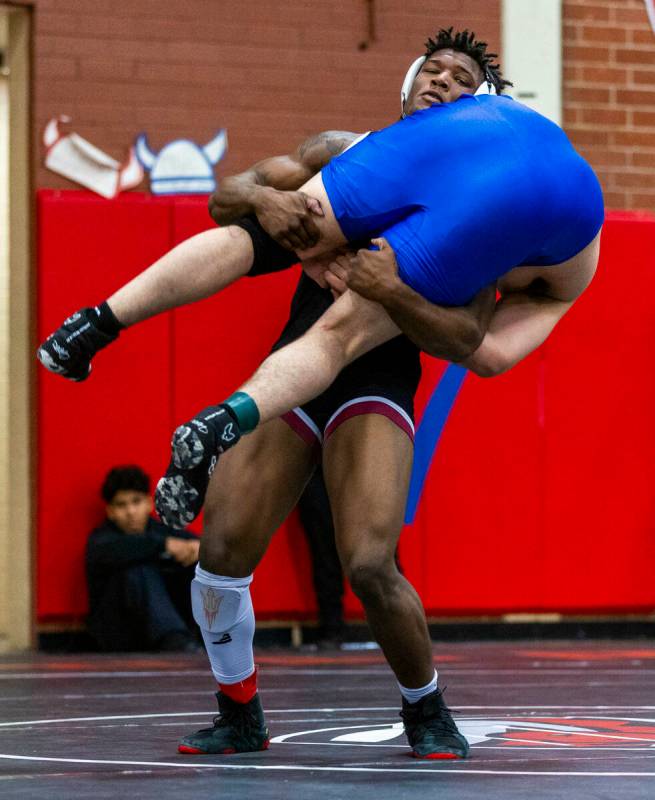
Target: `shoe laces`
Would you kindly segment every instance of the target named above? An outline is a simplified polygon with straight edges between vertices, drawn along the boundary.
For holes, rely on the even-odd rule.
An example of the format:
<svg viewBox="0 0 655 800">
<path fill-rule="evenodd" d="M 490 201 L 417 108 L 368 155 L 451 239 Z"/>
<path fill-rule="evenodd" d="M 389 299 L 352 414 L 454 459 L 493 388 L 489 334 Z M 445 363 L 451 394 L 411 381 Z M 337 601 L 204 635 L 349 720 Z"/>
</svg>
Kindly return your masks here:
<svg viewBox="0 0 655 800">
<path fill-rule="evenodd" d="M 232 707 L 227 707 L 221 710 L 221 712 L 213 718 L 213 726 L 218 728 L 227 727 L 233 727 L 241 731 L 257 726 L 257 716 L 250 708 L 243 704 L 234 703 Z"/>
<path fill-rule="evenodd" d="M 447 707 L 443 701 L 436 703 L 434 710 L 426 714 L 424 711 L 423 704 L 417 704 L 418 707 L 407 706 L 400 711 L 399 715 L 406 724 L 415 728 L 417 733 L 423 730 L 438 731 L 446 733 L 457 733 L 458 729 L 451 715 L 458 712 L 454 711 Z M 439 698 L 443 698 L 443 695 L 447 687 L 444 687 L 439 693 Z"/>
</svg>

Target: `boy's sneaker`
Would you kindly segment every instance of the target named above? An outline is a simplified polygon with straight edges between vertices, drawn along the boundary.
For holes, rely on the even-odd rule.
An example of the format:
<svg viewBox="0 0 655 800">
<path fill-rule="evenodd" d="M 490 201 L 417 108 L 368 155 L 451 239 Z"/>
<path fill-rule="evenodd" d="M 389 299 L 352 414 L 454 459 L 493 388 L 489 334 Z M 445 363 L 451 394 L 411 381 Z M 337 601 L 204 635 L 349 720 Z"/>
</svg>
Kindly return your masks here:
<svg viewBox="0 0 655 800">
<path fill-rule="evenodd" d="M 63 324 L 42 343 L 37 351 L 37 358 L 45 368 L 70 380 L 78 382 L 85 380 L 91 372 L 91 360 L 97 352 L 115 340 L 119 336 L 105 333 L 96 327 L 97 314 L 93 308 L 83 308 L 66 319 Z"/>
<path fill-rule="evenodd" d="M 210 477 L 216 465 L 219 455 L 239 441 L 241 435 L 238 423 L 225 407 L 219 405 L 206 408 L 189 421 L 176 429 L 171 440 L 171 459 L 165 475 L 158 482 L 155 494 L 155 507 L 162 520 L 171 527 L 181 529 L 191 523 L 202 510 Z"/>
<path fill-rule="evenodd" d="M 183 738 L 178 747 L 179 753 L 192 754 L 228 754 L 266 750 L 270 743 L 270 735 L 266 726 L 261 702 L 257 694 L 246 704 L 237 703 L 220 691 L 216 695 L 220 714 L 213 719 L 213 727 L 202 729 Z"/>
<path fill-rule="evenodd" d="M 467 740 L 458 730 L 449 710 L 444 702 L 442 692 L 437 689 L 414 704 L 410 704 L 403 697 L 403 707 L 400 715 L 403 719 L 405 732 L 415 758 L 426 759 L 448 759 L 467 758 L 469 747 Z"/>
</svg>

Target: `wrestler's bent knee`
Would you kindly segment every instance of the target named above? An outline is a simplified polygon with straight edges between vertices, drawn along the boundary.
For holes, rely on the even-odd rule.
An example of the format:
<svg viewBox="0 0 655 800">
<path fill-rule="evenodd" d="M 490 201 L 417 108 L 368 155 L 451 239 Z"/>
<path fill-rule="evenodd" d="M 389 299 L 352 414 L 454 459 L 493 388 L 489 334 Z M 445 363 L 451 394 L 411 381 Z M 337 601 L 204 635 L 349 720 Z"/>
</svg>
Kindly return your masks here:
<svg viewBox="0 0 655 800">
<path fill-rule="evenodd" d="M 344 571 L 355 594 L 363 604 L 385 604 L 393 592 L 395 584 L 401 578 L 394 560 L 392 556 L 387 558 L 373 557 L 355 557 L 346 565 Z"/>
<path fill-rule="evenodd" d="M 252 574 L 262 555 L 248 541 L 248 534 L 247 530 L 236 532 L 216 534 L 211 534 L 211 530 L 207 525 L 201 541 L 199 556 L 199 563 L 202 569 L 215 574 L 233 577 L 241 577 Z"/>
</svg>

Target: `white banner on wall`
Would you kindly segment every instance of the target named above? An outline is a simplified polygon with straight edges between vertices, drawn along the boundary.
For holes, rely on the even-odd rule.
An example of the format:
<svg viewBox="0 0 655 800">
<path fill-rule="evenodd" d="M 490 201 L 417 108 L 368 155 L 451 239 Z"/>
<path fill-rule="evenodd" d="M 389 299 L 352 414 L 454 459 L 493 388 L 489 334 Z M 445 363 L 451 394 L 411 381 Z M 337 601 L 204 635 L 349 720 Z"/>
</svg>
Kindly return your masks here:
<svg viewBox="0 0 655 800">
<path fill-rule="evenodd" d="M 69 117 L 62 115 L 49 121 L 44 131 L 43 141 L 46 148 L 45 166 L 52 171 L 65 177 L 107 198 L 113 198 L 120 192 L 137 186 L 143 180 L 144 172 L 132 148 L 127 160 L 121 164 L 75 132 L 63 133 L 59 125 L 71 122 Z"/>
<path fill-rule="evenodd" d="M 649 19 L 654 32 L 655 34 L 655 0 L 645 0 L 646 8 Z"/>
</svg>

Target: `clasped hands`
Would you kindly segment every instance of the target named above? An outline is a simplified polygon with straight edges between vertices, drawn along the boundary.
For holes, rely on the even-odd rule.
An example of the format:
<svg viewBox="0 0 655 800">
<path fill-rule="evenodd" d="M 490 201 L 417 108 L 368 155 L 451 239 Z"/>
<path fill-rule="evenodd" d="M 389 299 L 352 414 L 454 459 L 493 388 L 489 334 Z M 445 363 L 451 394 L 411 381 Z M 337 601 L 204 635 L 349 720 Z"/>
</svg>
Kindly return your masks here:
<svg viewBox="0 0 655 800">
<path fill-rule="evenodd" d="M 311 259 L 303 262 L 303 268 L 307 274 L 322 286 L 330 288 L 335 298 L 339 296 L 349 289 L 372 301 L 382 303 L 397 287 L 401 280 L 398 275 L 398 267 L 393 249 L 384 238 L 375 238 L 370 241 L 378 250 L 360 249 L 356 251 L 346 250 Z"/>
</svg>

